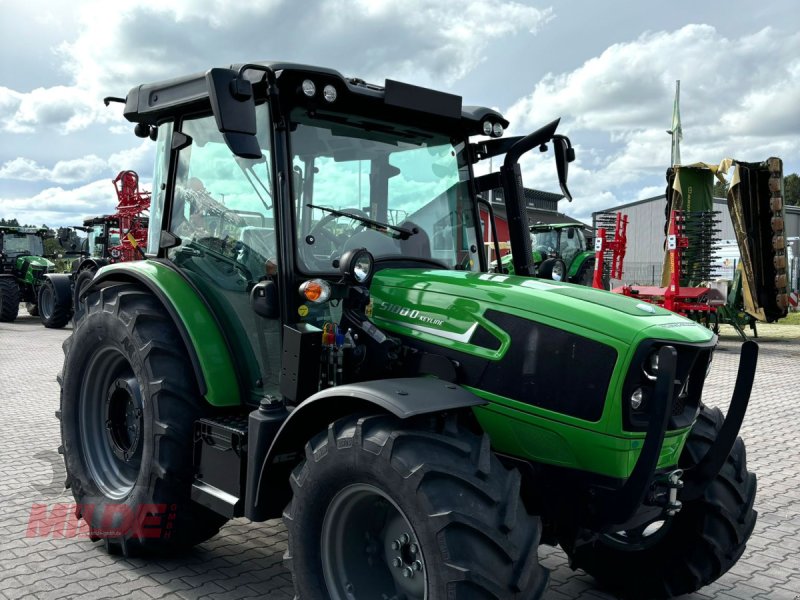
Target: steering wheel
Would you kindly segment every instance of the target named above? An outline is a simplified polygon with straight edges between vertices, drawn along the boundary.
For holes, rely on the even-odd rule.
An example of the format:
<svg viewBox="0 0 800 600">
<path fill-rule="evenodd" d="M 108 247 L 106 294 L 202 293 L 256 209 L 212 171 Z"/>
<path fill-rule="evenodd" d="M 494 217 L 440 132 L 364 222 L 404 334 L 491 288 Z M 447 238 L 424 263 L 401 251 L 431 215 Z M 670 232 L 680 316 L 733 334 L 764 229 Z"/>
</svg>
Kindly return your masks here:
<svg viewBox="0 0 800 600">
<path fill-rule="evenodd" d="M 367 226 L 357 221 L 351 233 L 346 236 L 341 234 L 337 235 L 327 228 L 329 224 L 341 218 L 349 218 L 345 215 L 334 214 L 330 213 L 325 215 L 320 221 L 315 224 L 300 245 L 305 263 L 323 271 L 331 267 L 327 254 L 324 260 L 319 259 L 313 250 L 323 238 L 331 247 L 330 257 L 332 257 L 342 248 L 349 237 L 354 234 L 363 231 Z M 366 218 L 370 218 L 365 212 L 357 208 L 345 208 L 337 210 Z M 306 241 L 309 237 L 313 237 L 314 243 L 309 245 Z"/>
<path fill-rule="evenodd" d="M 211 237 L 196 239 L 190 239 L 184 247 L 191 253 L 201 255 L 206 254 L 216 260 L 205 261 L 206 264 L 211 266 L 217 270 L 221 270 L 217 263 L 222 263 L 228 265 L 249 281 L 257 281 L 248 267 L 242 264 L 233 257 L 226 255 L 218 246 L 226 241 Z"/>
</svg>

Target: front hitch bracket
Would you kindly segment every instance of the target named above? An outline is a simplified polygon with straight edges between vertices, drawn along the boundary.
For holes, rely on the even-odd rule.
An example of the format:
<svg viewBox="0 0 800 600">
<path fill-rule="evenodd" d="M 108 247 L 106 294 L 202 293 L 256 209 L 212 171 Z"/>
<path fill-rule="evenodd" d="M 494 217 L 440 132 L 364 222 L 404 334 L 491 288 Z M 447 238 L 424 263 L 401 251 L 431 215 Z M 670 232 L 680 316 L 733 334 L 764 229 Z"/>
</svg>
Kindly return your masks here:
<svg viewBox="0 0 800 600">
<path fill-rule="evenodd" d="M 685 486 L 680 496 L 682 502 L 689 502 L 702 496 L 710 483 L 721 470 L 731 451 L 739 433 L 749 401 L 756 369 L 759 348 L 757 343 L 749 340 L 742 345 L 738 371 L 733 394 L 726 417 L 714 443 L 693 468 L 686 470 L 684 482 Z"/>
</svg>

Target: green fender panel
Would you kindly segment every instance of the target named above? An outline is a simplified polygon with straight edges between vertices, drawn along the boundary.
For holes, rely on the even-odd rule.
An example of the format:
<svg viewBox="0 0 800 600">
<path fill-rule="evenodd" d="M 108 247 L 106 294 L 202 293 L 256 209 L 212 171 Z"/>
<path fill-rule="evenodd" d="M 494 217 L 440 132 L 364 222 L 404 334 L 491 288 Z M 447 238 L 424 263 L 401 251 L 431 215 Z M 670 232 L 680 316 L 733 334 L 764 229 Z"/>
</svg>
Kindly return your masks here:
<svg viewBox="0 0 800 600">
<path fill-rule="evenodd" d="M 587 260 L 594 260 L 595 253 L 592 251 L 583 251 L 575 256 L 572 262 L 569 266 L 568 273 L 568 278 L 571 279 L 575 277 L 583 264 Z"/>
<path fill-rule="evenodd" d="M 94 280 L 94 285 L 108 280 L 135 281 L 141 283 L 154 293 L 169 311 L 185 342 L 192 361 L 200 390 L 208 402 L 214 406 L 232 406 L 241 404 L 241 393 L 236 371 L 227 344 L 216 320 L 206 305 L 187 281 L 176 271 L 163 263 L 151 260 L 113 264 L 100 268 Z"/>
</svg>

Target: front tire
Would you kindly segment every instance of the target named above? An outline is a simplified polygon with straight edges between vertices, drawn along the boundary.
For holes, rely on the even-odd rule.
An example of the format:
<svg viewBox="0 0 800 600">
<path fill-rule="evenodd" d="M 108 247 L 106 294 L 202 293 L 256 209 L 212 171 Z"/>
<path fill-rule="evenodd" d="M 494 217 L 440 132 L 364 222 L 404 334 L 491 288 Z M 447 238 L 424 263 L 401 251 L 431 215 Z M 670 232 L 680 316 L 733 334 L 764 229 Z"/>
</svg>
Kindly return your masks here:
<svg viewBox="0 0 800 600">
<path fill-rule="evenodd" d="M 9 277 L 0 277 L 0 322 L 12 322 L 17 318 L 19 309 L 20 299 L 19 287 L 14 279 Z"/>
<path fill-rule="evenodd" d="M 397 597 L 409 600 L 512 600 L 537 600 L 546 591 L 548 571 L 538 564 L 537 550 L 541 530 L 540 519 L 527 515 L 520 498 L 520 474 L 506 469 L 491 452 L 488 436 L 474 434 L 456 424 L 454 416 L 442 424 L 401 422 L 392 416 L 350 416 L 335 422 L 306 445 L 306 459 L 291 475 L 293 498 L 283 516 L 289 534 L 287 557 L 299 599 L 366 600 Z"/>
<path fill-rule="evenodd" d="M 45 279 L 40 288 L 38 294 L 38 311 L 43 325 L 47 328 L 62 328 L 68 323 L 72 316 L 72 304 L 61 301 L 60 302 L 53 283 L 50 279 Z"/>
<path fill-rule="evenodd" d="M 68 482 L 77 503 L 76 515 L 87 523 L 91 540 L 103 539 L 109 552 L 128 554 L 143 551 L 169 551 L 188 547 L 214 536 L 226 519 L 191 501 L 193 424 L 204 410 L 182 340 L 164 308 L 152 295 L 130 284 L 114 285 L 89 295 L 86 314 L 64 344 L 65 360 L 61 384 L 61 435 Z"/>
<path fill-rule="evenodd" d="M 602 537 L 589 545 L 580 546 L 570 555 L 572 568 L 581 568 L 608 586 L 631 598 L 668 598 L 693 592 L 717 580 L 733 566 L 742 554 L 755 525 L 757 514 L 753 508 L 756 492 L 756 476 L 747 470 L 745 445 L 738 437 L 721 471 L 710 483 L 701 497 L 685 504 L 680 512 L 662 525 L 665 529 L 652 535 L 653 542 L 648 544 L 644 538 L 641 546 L 611 543 L 608 537 Z M 679 462 L 681 469 L 688 470 L 695 466 L 714 443 L 724 420 L 720 409 L 701 406 L 701 411 L 692 429 Z"/>
</svg>

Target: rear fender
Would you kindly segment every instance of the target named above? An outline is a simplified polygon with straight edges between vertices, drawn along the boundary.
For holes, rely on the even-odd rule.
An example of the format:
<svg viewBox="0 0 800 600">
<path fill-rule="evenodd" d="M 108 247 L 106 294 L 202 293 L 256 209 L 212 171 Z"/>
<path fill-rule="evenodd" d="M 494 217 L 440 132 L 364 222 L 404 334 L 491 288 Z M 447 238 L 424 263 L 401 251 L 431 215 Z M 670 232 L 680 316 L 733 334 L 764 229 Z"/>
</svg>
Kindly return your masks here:
<svg viewBox="0 0 800 600">
<path fill-rule="evenodd" d="M 52 281 L 54 292 L 54 300 L 56 305 L 63 306 L 70 306 L 72 303 L 72 279 L 71 275 L 63 273 L 45 273 L 42 278 Z"/>
<path fill-rule="evenodd" d="M 308 398 L 295 408 L 283 424 L 273 440 L 250 440 L 255 448 L 271 445 L 266 455 L 259 456 L 257 451 L 250 454 L 246 489 L 245 516 L 254 522 L 279 517 L 291 497 L 290 476 L 292 470 L 303 456 L 305 444 L 314 436 L 325 429 L 331 423 L 349 414 L 360 413 L 368 414 L 385 413 L 404 419 L 421 415 L 454 411 L 488 404 L 485 400 L 456 384 L 429 377 L 377 380 L 328 388 Z"/>
<path fill-rule="evenodd" d="M 576 277 L 586 260 L 594 261 L 595 255 L 593 251 L 584 251 L 576 255 L 568 269 L 567 280 L 572 281 Z"/>
<path fill-rule="evenodd" d="M 163 262 L 152 260 L 107 265 L 100 269 L 85 292 L 121 283 L 135 283 L 147 289 L 160 301 L 173 320 L 186 348 L 200 392 L 211 405 L 219 407 L 241 405 L 241 389 L 229 348 L 220 326 L 210 309 L 190 283 L 174 268 Z"/>
</svg>

